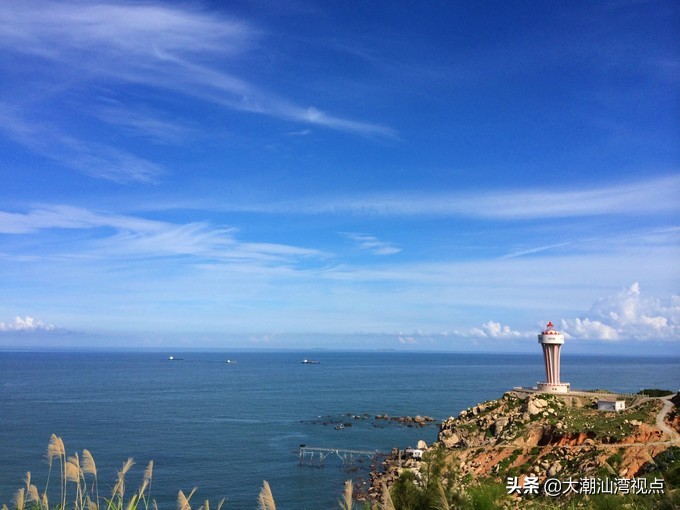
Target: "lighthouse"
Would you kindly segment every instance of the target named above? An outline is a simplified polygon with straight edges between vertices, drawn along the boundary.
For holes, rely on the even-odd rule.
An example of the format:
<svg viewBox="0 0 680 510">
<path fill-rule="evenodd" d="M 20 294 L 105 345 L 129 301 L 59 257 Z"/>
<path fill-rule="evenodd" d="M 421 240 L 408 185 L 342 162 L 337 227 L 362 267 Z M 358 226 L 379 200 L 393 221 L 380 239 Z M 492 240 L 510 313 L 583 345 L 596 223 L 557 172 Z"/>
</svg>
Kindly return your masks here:
<svg viewBox="0 0 680 510">
<path fill-rule="evenodd" d="M 564 335 L 557 331 L 552 322 L 548 322 L 545 330 L 538 335 L 538 342 L 542 345 L 546 374 L 546 381 L 538 383 L 537 389 L 542 392 L 553 393 L 567 393 L 571 390 L 569 383 L 564 383 L 560 381 L 560 353 L 561 347 L 564 343 Z"/>
</svg>

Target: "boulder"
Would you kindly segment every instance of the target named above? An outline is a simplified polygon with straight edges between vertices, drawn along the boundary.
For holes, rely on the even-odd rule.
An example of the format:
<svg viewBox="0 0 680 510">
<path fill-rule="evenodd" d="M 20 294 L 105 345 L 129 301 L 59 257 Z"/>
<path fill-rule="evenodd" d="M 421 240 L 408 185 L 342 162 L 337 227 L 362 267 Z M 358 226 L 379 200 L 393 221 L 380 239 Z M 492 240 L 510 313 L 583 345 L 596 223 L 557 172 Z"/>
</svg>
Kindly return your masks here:
<svg viewBox="0 0 680 510">
<path fill-rule="evenodd" d="M 563 470 L 562 466 L 559 461 L 555 461 L 550 467 L 547 472 L 548 477 L 553 477 L 555 476 Z"/>
<path fill-rule="evenodd" d="M 537 398 L 532 399 L 527 399 L 526 410 L 530 415 L 535 415 L 544 412 L 546 407 L 548 406 L 548 403 L 544 400 Z"/>
<path fill-rule="evenodd" d="M 441 438 L 440 440 L 441 440 L 445 447 L 450 448 L 458 446 L 461 444 L 462 438 L 456 433 L 451 433 L 451 434 Z"/>
<path fill-rule="evenodd" d="M 509 423 L 509 421 L 510 421 L 508 417 L 500 417 L 494 422 L 493 427 L 494 436 L 499 436 L 502 431 Z"/>
</svg>

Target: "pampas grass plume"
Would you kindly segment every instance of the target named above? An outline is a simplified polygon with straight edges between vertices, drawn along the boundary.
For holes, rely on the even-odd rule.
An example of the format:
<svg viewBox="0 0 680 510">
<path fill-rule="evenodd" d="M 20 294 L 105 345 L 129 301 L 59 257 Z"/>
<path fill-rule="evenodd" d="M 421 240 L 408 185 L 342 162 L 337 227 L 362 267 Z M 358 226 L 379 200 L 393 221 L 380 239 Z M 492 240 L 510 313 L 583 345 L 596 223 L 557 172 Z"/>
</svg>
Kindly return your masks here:
<svg viewBox="0 0 680 510">
<path fill-rule="evenodd" d="M 98 510 L 98 508 L 97 503 L 91 500 L 89 496 L 86 496 L 86 506 L 85 510 Z"/>
<path fill-rule="evenodd" d="M 27 491 L 26 500 L 27 502 L 31 502 L 40 503 L 40 498 L 37 487 L 36 486 L 31 484 L 28 489 Z"/>
<path fill-rule="evenodd" d="M 140 499 L 144 497 L 145 507 L 148 503 L 147 500 L 150 495 L 150 487 L 152 478 L 153 470 L 153 459 L 148 464 L 143 476 L 143 480 L 142 485 L 139 490 Z M 149 492 L 145 499 L 144 496 L 144 492 L 148 486 Z"/>
<path fill-rule="evenodd" d="M 148 465 L 144 473 L 143 478 L 148 482 L 150 482 L 152 478 L 153 468 L 153 460 L 151 460 L 148 464 Z"/>
<path fill-rule="evenodd" d="M 80 462 L 77 452 L 74 456 L 69 456 L 65 466 L 65 471 L 66 481 L 71 482 L 79 482 L 83 477 L 83 472 L 80 466 Z"/>
<path fill-rule="evenodd" d="M 26 502 L 34 502 L 39 503 L 40 499 L 37 487 L 31 483 L 31 474 L 29 470 L 26 474 L 26 476 L 24 480 L 26 487 L 25 498 Z"/>
<path fill-rule="evenodd" d="M 97 478 L 97 471 L 95 462 L 89 450 L 84 449 L 82 453 L 82 470 L 85 475 L 90 474 Z"/>
<path fill-rule="evenodd" d="M 343 498 L 339 500 L 340 510 L 352 510 L 353 506 L 353 485 L 351 480 L 347 480 L 344 485 L 345 489 L 344 488 Z"/>
<path fill-rule="evenodd" d="M 60 457 L 65 456 L 65 449 L 64 444 L 62 439 L 54 434 L 52 434 L 48 446 L 47 458 L 50 466 L 54 457 Z"/>
<path fill-rule="evenodd" d="M 133 458 L 128 458 L 123 464 L 122 468 L 118 473 L 118 479 L 113 491 L 112 497 L 118 496 L 122 500 L 124 496 L 125 488 L 125 475 L 134 464 Z"/>
<path fill-rule="evenodd" d="M 25 490 L 26 489 L 22 488 L 16 492 L 13 500 L 16 510 L 22 510 L 24 509 L 25 501 Z"/>
<path fill-rule="evenodd" d="M 258 500 L 259 504 L 259 510 L 276 510 L 276 506 L 271 489 L 267 481 L 263 481 L 263 486 L 259 494 Z"/>
<path fill-rule="evenodd" d="M 177 510 L 191 510 L 191 509 L 188 498 L 184 495 L 183 491 L 180 490 L 178 494 L 177 503 Z"/>
<path fill-rule="evenodd" d="M 192 510 L 189 502 L 191 497 L 192 497 L 196 490 L 194 487 L 188 496 L 184 495 L 183 491 L 180 490 L 178 494 L 177 505 L 177 510 Z"/>
</svg>

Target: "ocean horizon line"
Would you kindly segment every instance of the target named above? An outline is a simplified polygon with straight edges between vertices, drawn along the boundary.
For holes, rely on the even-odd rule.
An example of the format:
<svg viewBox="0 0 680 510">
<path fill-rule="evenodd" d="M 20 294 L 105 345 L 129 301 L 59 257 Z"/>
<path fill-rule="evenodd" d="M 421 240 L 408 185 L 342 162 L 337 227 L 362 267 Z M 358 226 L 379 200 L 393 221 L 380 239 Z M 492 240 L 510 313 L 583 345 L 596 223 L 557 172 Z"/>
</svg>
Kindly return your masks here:
<svg viewBox="0 0 680 510">
<path fill-rule="evenodd" d="M 169 356 L 179 353 L 184 354 L 223 354 L 234 353 L 283 354 L 287 353 L 306 354 L 326 353 L 330 354 L 357 353 L 382 354 L 399 354 L 403 355 L 414 354 L 441 354 L 523 356 L 528 356 L 542 357 L 541 352 L 536 352 L 528 349 L 524 351 L 458 350 L 448 350 L 382 349 L 378 348 L 372 349 L 324 347 L 304 348 L 286 348 L 246 347 L 222 348 L 208 347 L 204 348 L 194 347 L 132 347 L 126 346 L 117 348 L 109 346 L 75 347 L 31 347 L 21 348 L 0 346 L 0 353 L 91 353 L 132 354 L 136 353 L 163 354 Z M 680 360 L 680 355 L 620 352 L 616 353 L 595 353 L 573 352 L 571 353 L 562 353 L 562 357 L 633 358 L 657 358 L 673 360 Z"/>
</svg>

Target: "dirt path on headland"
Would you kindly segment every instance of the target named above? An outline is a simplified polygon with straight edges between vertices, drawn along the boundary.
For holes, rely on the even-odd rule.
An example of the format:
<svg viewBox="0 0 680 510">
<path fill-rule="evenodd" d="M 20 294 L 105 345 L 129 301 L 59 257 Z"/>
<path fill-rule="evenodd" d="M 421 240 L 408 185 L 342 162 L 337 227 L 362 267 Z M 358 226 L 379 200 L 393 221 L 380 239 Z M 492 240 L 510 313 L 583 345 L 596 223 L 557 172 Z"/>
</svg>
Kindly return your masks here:
<svg viewBox="0 0 680 510">
<path fill-rule="evenodd" d="M 675 443 L 680 441 L 680 435 L 674 430 L 665 423 L 665 419 L 668 414 L 673 408 L 673 403 L 670 399 L 670 397 L 663 397 L 664 404 L 662 408 L 658 414 L 656 420 L 656 424 L 659 429 L 669 436 L 671 442 Z"/>
</svg>

